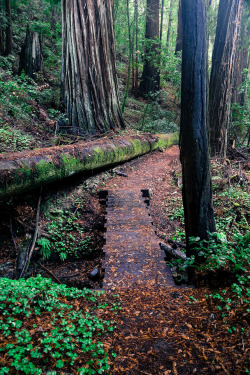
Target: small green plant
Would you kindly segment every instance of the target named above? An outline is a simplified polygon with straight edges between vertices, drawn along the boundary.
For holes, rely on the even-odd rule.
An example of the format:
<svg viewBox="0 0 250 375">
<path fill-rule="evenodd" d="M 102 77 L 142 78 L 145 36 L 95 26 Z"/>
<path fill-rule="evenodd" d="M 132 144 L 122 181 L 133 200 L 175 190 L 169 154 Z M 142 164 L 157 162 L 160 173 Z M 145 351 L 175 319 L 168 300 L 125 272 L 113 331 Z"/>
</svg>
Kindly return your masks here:
<svg viewBox="0 0 250 375">
<path fill-rule="evenodd" d="M 203 272 L 227 270 L 228 273 L 231 277 L 230 289 L 226 289 L 220 292 L 215 292 L 206 296 L 216 300 L 220 303 L 217 308 L 221 311 L 224 310 L 229 311 L 234 306 L 240 303 L 245 303 L 249 304 L 250 291 L 249 286 L 250 277 L 247 273 L 250 262 L 250 256 L 249 247 L 246 247 L 242 235 L 236 235 L 233 242 L 227 241 L 225 234 L 215 233 L 211 233 L 209 240 L 200 241 L 200 238 L 190 238 L 190 241 L 199 258 L 203 260 L 202 264 L 197 264 L 194 256 L 187 259 L 181 269 L 185 269 L 188 267 L 192 267 L 203 271 Z"/>
<path fill-rule="evenodd" d="M 86 233 L 85 228 L 79 224 L 76 216 L 72 213 L 66 210 L 59 218 L 55 219 L 50 223 L 48 227 L 48 231 L 51 236 L 50 240 L 43 238 L 39 239 L 38 243 L 41 247 L 41 253 L 44 258 L 48 259 L 52 253 L 56 254 L 60 257 L 61 261 L 65 261 L 69 257 L 79 258 L 84 255 L 88 254 L 92 252 L 92 238 L 90 234 Z"/>
<path fill-rule="evenodd" d="M 40 250 L 42 255 L 44 259 L 46 259 L 50 258 L 51 252 L 51 241 L 49 239 L 45 238 L 39 238 L 37 242 L 40 246 Z"/>
<path fill-rule="evenodd" d="M 27 374 L 42 374 L 48 368 L 54 368 L 59 371 L 64 369 L 78 368 L 79 373 L 85 374 L 101 374 L 109 369 L 108 356 L 101 341 L 101 336 L 110 332 L 114 329 L 113 323 L 99 318 L 96 313 L 100 305 L 102 309 L 107 309 L 109 305 L 97 302 L 103 292 L 96 292 L 86 289 L 80 290 L 53 283 L 50 279 L 45 279 L 39 276 L 26 280 L 22 279 L 18 281 L 4 278 L 0 278 L 1 295 L 0 300 L 0 335 L 1 339 L 0 348 L 0 374 L 7 374 L 11 369 Z M 77 299 L 82 308 L 75 309 L 73 305 Z"/>
</svg>

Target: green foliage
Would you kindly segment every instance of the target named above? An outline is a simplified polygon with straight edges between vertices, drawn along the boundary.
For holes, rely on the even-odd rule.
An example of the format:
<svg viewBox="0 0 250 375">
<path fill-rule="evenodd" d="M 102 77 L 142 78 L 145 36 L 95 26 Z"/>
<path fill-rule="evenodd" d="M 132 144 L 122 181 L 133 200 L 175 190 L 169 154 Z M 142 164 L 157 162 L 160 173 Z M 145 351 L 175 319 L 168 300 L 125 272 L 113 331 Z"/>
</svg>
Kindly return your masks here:
<svg viewBox="0 0 250 375">
<path fill-rule="evenodd" d="M 37 103 L 50 104 L 53 100 L 54 94 L 51 89 L 46 89 L 42 91 L 38 90 L 38 85 L 32 80 L 28 77 L 23 74 L 19 77 L 15 76 L 14 77 L 10 71 L 0 72 L 0 105 L 3 111 L 7 113 L 14 118 L 18 119 L 22 118 L 27 119 L 29 115 L 35 112 L 35 104 Z"/>
<path fill-rule="evenodd" d="M 159 134 L 166 133 L 170 133 L 178 131 L 178 127 L 174 122 L 176 115 L 172 112 L 162 108 L 161 103 L 167 99 L 165 92 L 161 91 L 151 95 L 152 101 L 148 102 L 145 108 L 141 124 L 141 130 L 146 132 L 161 133 Z"/>
<path fill-rule="evenodd" d="M 248 140 L 249 142 L 250 122 L 250 74 L 249 69 L 245 69 L 243 73 L 244 79 L 242 84 L 238 88 L 239 94 L 244 95 L 244 103 L 234 103 L 231 108 L 232 112 L 232 121 L 233 129 L 230 129 L 232 134 L 233 138 L 235 138 L 235 130 L 238 136 L 241 139 L 242 143 L 247 145 Z"/>
<path fill-rule="evenodd" d="M 76 216 L 68 211 L 65 211 L 59 218 L 52 220 L 48 227 L 48 231 L 51 236 L 51 240 L 46 239 L 42 237 L 38 242 L 41 247 L 41 253 L 44 259 L 48 259 L 52 254 L 56 254 L 60 257 L 61 261 L 65 261 L 69 257 L 79 258 L 84 255 L 88 254 L 92 252 L 92 240 L 91 235 L 87 234 L 84 227 L 79 224 Z"/>
<path fill-rule="evenodd" d="M 14 128 L 10 127 L 7 123 L 3 123 L 3 125 L 0 121 L 0 152 L 2 153 L 6 152 L 21 151 L 26 149 L 30 149 L 33 146 L 34 142 L 34 138 L 31 136 L 16 128 Z"/>
<path fill-rule="evenodd" d="M 100 374 L 108 370 L 108 356 L 100 339 L 102 335 L 113 330 L 113 323 L 96 317 L 95 310 L 100 308 L 97 302 L 101 292 L 98 293 L 87 289 L 80 290 L 53 283 L 50 279 L 45 279 L 39 276 L 26 280 L 22 279 L 18 281 L 4 278 L 0 278 L 1 295 L 0 300 L 0 335 L 6 338 L 0 342 L 0 365 L 5 360 L 4 366 L 1 367 L 0 374 L 8 373 L 12 369 L 27 374 L 41 374 L 49 368 L 66 369 L 78 363 L 80 357 L 84 366 L 79 368 L 79 373 Z M 76 310 L 71 303 L 77 299 L 85 306 L 84 310 L 80 309 Z M 102 310 L 108 305 L 101 305 Z"/>
<path fill-rule="evenodd" d="M 250 291 L 249 287 L 250 277 L 248 273 L 250 262 L 250 249 L 248 245 L 246 248 L 243 236 L 238 234 L 234 239 L 235 242 L 227 241 L 225 234 L 221 233 L 211 233 L 209 240 L 200 241 L 199 238 L 190 237 L 190 242 L 193 248 L 193 251 L 196 251 L 198 257 L 203 260 L 202 265 L 197 265 L 194 255 L 186 260 L 181 268 L 185 269 L 189 267 L 198 269 L 204 272 L 211 272 L 226 270 L 231 277 L 228 281 L 230 285 L 230 290 L 226 289 L 222 291 L 209 294 L 208 297 L 218 300 L 219 304 L 217 309 L 229 311 L 234 306 L 240 303 L 249 303 Z"/>
</svg>

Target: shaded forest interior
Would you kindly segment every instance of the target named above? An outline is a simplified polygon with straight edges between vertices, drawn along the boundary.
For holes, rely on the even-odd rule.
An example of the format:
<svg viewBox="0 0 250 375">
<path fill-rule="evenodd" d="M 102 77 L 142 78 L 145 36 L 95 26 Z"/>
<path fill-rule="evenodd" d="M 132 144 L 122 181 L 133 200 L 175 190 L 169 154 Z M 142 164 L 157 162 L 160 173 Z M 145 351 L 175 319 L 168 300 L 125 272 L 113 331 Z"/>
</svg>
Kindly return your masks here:
<svg viewBox="0 0 250 375">
<path fill-rule="evenodd" d="M 0 374 L 125 374 L 129 375 L 192 374 L 248 374 L 249 340 L 249 321 L 250 201 L 249 197 L 250 103 L 249 41 L 250 37 L 250 0 L 107 0 L 103 1 L 75 0 L 0 0 L 0 322 Z M 145 261 L 136 271 L 137 282 L 131 286 L 124 272 L 116 273 L 122 248 L 113 237 L 114 257 L 102 252 L 106 245 L 107 225 L 114 225 L 113 232 L 125 242 L 133 222 L 124 225 L 118 213 L 118 223 L 107 223 L 107 197 L 123 189 L 129 197 L 133 191 L 144 191 L 145 217 L 139 219 L 139 228 L 145 220 L 152 222 L 154 235 L 164 256 L 163 262 L 171 271 L 171 282 L 165 286 L 158 284 L 158 268 L 153 281 L 138 282 L 146 275 Z M 105 262 L 120 283 L 105 284 Z M 138 260 L 130 254 L 128 269 Z M 147 252 L 142 240 L 141 253 Z M 131 216 L 135 202 L 130 202 L 131 206 Z"/>
</svg>

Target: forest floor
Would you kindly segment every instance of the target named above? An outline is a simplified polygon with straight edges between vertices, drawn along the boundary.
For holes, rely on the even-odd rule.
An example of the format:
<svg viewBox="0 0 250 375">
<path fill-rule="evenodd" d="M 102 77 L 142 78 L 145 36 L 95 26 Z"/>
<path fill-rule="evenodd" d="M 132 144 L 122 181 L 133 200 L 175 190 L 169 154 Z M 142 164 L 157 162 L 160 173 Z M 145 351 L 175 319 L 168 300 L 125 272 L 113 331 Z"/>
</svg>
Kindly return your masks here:
<svg viewBox="0 0 250 375">
<path fill-rule="evenodd" d="M 244 295 L 240 298 L 232 294 L 230 274 L 221 270 L 212 272 L 196 271 L 192 285 L 186 285 L 176 263 L 169 262 L 178 286 L 156 288 L 151 285 L 135 286 L 130 290 L 114 287 L 98 297 L 98 303 L 82 297 L 74 298 L 58 292 L 58 312 L 53 304 L 39 312 L 36 305 L 49 302 L 49 294 L 31 285 L 22 307 L 21 290 L 17 290 L 17 301 L 11 289 L 9 298 L 0 313 L 0 375 L 7 373 L 11 374 L 36 373 L 28 369 L 31 362 L 45 374 L 92 374 L 90 367 L 94 368 L 93 373 L 116 375 L 154 375 L 225 374 L 234 375 L 247 374 L 247 360 L 250 348 L 247 311 Z M 71 287 L 101 289 L 103 280 L 102 259 L 105 207 L 99 203 L 99 191 L 118 188 L 126 183 L 150 190 L 151 196 L 149 209 L 159 241 L 167 243 L 169 239 L 185 243 L 184 218 L 181 191 L 182 182 L 178 146 L 164 151 L 157 151 L 114 168 L 86 178 L 79 176 L 62 183 L 43 188 L 40 218 L 38 228 L 39 237 L 27 276 L 35 280 L 38 274 L 51 279 L 62 287 L 64 283 Z M 9 92 L 22 107 L 18 107 L 4 98 L 4 106 L 0 105 L 0 152 L 5 153 L 77 142 L 82 138 L 58 135 L 56 122 L 46 109 L 30 98 L 29 94 L 13 86 L 9 76 L 4 77 L 5 85 Z M 249 228 L 249 162 L 234 153 L 224 162 L 214 159 L 211 165 L 215 216 L 218 232 L 226 233 L 228 240 L 233 240 L 234 235 L 245 234 Z M 15 279 L 17 255 L 20 248 L 26 248 L 34 232 L 39 191 L 35 191 L 0 202 L 0 283 L 6 277 Z M 133 127 L 124 135 L 146 130 L 175 131 L 179 120 L 178 102 L 170 86 L 165 90 L 163 100 L 149 105 L 144 101 L 128 98 L 125 114 L 126 119 Z M 75 314 L 82 311 L 92 317 L 112 322 L 115 327 L 109 334 L 90 332 L 94 343 L 101 340 L 108 355 L 110 370 L 97 363 L 98 355 L 92 350 L 84 353 L 78 341 L 74 329 L 77 323 L 64 308 L 67 303 Z M 52 331 L 66 325 L 67 337 L 60 338 L 60 349 L 51 341 L 49 348 L 42 341 L 43 337 L 52 338 Z M 224 291 L 231 300 L 231 307 L 227 311 L 225 302 L 214 297 Z M 34 97 L 47 96 L 46 87 L 36 87 Z M 89 277 L 90 272 L 99 269 L 99 277 L 95 279 Z M 75 350 L 67 348 L 67 340 L 75 346 Z M 13 314 L 14 306 L 20 309 L 17 315 Z M 52 323 L 52 316 L 58 313 L 56 322 Z M 120 176 L 116 172 L 126 173 L 128 177 Z M 30 333 L 30 339 L 24 336 L 24 331 Z M 14 345 L 15 351 L 10 347 L 7 351 L 7 345 Z M 23 330 L 17 328 L 21 321 Z M 80 336 L 85 338 L 83 329 Z M 78 369 L 85 366 L 87 371 Z M 120 136 L 120 131 L 112 136 Z M 18 325 L 12 324 L 14 318 Z M 45 281 L 37 280 L 42 285 Z"/>
<path fill-rule="evenodd" d="M 246 307 L 244 302 L 234 306 L 225 317 L 217 307 L 218 301 L 205 297 L 218 289 L 230 289 L 226 279 L 214 273 L 201 276 L 197 274 L 194 286 L 163 287 L 155 288 L 149 285 L 135 286 L 131 291 L 116 287 L 106 291 L 104 296 L 100 297 L 100 301 L 112 305 L 115 297 L 115 308 L 97 312 L 98 316 L 115 323 L 116 329 L 102 339 L 110 360 L 110 369 L 106 374 L 150 374 L 242 374 L 246 373 L 246 363 L 249 352 L 249 342 Z M 130 183 L 149 189 L 151 193 L 150 212 L 160 242 L 172 239 L 184 243 L 184 233 L 183 210 L 181 200 L 181 172 L 178 146 L 165 151 L 157 151 L 85 180 L 80 177 L 58 188 L 56 184 L 43 192 L 42 212 L 39 225 L 40 235 L 51 234 L 47 227 L 60 215 L 63 219 L 62 227 L 57 227 L 56 241 L 68 234 L 74 235 L 73 247 L 77 247 L 80 242 L 86 242 L 85 248 L 91 244 L 92 252 L 76 260 L 70 252 L 66 261 L 60 263 L 58 256 L 46 261 L 41 259 L 38 245 L 36 248 L 34 262 L 30 269 L 29 276 L 39 274 L 70 286 L 100 288 L 102 283 L 101 252 L 103 241 L 104 207 L 99 204 L 98 191 L 123 186 L 125 181 L 128 188 Z M 38 193 L 12 199 L 3 211 L 1 234 L 8 234 L 1 246 L 1 275 L 10 277 L 14 275 L 16 253 L 10 235 L 11 231 L 17 234 L 15 241 L 18 248 L 25 233 L 31 232 L 34 226 Z M 233 210 L 230 217 L 234 218 L 241 205 L 241 215 L 248 215 L 248 209 L 240 199 L 233 206 L 237 199 L 229 192 L 235 188 L 246 191 L 249 179 L 246 162 L 240 161 L 220 164 L 218 160 L 213 160 L 213 180 L 216 181 L 215 210 L 216 216 L 227 216 L 227 208 Z M 78 373 L 77 368 L 85 358 L 81 359 L 73 366 L 67 366 L 60 374 Z M 90 271 L 99 266 L 100 277 L 97 281 L 90 280 L 88 276 Z M 43 314 L 42 328 L 50 327 L 50 314 Z M 24 320 L 26 330 L 31 330 L 37 318 Z M 70 303 L 78 312 L 83 302 L 75 300 Z M 6 355 L 1 365 L 5 366 L 9 359 Z M 127 174 L 128 177 L 117 175 L 117 171 Z M 228 228 L 233 223 L 228 218 L 226 224 Z M 85 228 L 84 232 L 79 234 L 79 227 Z M 52 363 L 49 371 L 56 370 Z M 69 222 L 73 215 L 73 228 Z M 117 355 L 115 360 L 112 355 L 114 351 Z M 10 219 L 13 223 L 10 232 Z M 221 196 L 222 191 L 227 193 Z"/>
</svg>

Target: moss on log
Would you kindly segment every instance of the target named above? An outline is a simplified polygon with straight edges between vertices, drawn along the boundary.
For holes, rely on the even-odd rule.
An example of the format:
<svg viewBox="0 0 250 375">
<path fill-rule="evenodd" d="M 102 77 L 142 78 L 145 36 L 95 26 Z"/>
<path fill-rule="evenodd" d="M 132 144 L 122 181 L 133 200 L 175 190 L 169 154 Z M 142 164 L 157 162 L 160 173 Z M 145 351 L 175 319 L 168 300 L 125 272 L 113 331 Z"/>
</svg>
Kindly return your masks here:
<svg viewBox="0 0 250 375">
<path fill-rule="evenodd" d="M 87 173 L 102 168 L 106 168 L 131 159 L 157 149 L 162 148 L 168 148 L 174 144 L 178 144 L 178 133 L 168 135 L 159 135 L 155 136 L 151 135 L 146 136 L 120 137 L 113 139 L 100 139 L 96 141 L 88 142 L 83 142 L 72 145 L 53 147 L 0 155 L 0 199 L 9 196 L 28 191 L 43 185 L 63 179 L 78 173 Z"/>
</svg>

